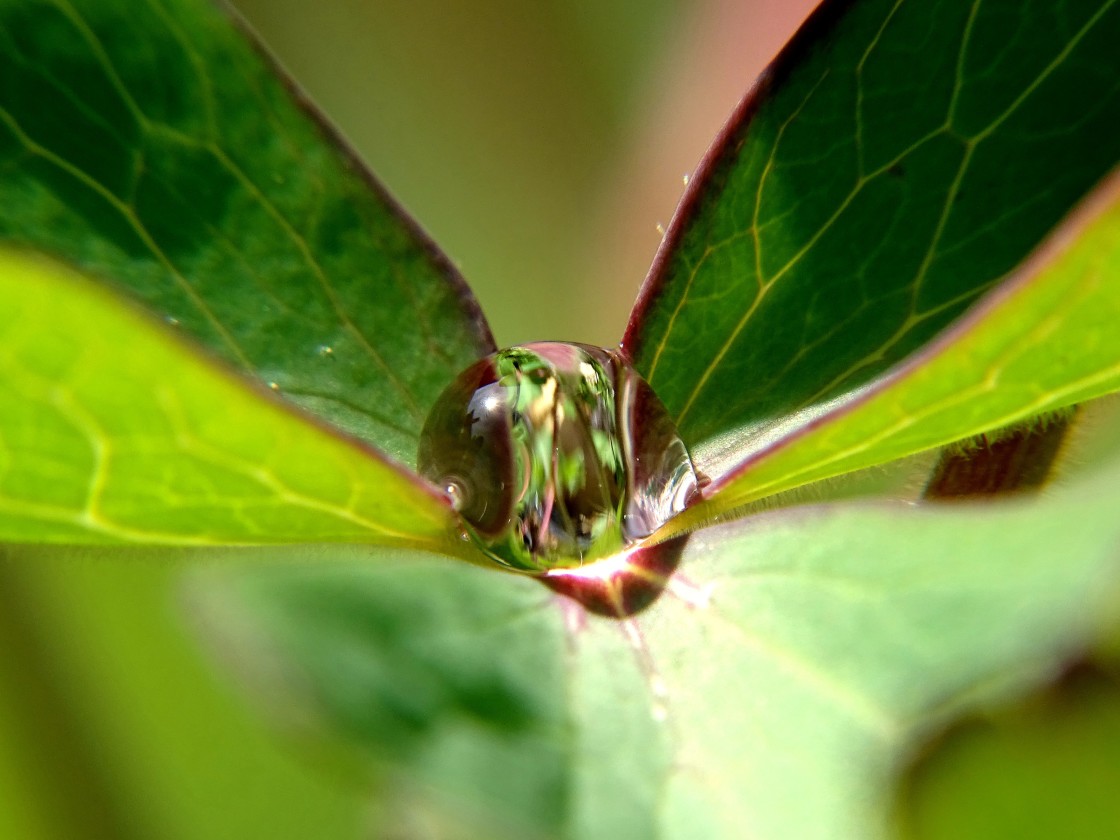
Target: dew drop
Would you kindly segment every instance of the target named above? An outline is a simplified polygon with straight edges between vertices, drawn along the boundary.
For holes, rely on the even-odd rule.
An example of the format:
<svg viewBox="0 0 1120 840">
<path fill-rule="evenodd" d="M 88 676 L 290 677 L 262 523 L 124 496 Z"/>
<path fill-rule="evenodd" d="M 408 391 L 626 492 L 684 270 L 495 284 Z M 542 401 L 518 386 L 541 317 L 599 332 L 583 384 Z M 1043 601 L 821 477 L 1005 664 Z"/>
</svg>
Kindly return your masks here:
<svg viewBox="0 0 1120 840">
<path fill-rule="evenodd" d="M 476 541 L 494 561 L 509 568 L 537 573 L 576 568 L 626 552 L 691 503 L 698 494 L 697 477 L 689 455 L 663 405 L 650 388 L 618 352 L 583 345 L 548 342 L 507 348 L 478 362 L 459 375 L 437 400 L 422 430 L 417 460 L 419 472 L 445 490 Z"/>
</svg>

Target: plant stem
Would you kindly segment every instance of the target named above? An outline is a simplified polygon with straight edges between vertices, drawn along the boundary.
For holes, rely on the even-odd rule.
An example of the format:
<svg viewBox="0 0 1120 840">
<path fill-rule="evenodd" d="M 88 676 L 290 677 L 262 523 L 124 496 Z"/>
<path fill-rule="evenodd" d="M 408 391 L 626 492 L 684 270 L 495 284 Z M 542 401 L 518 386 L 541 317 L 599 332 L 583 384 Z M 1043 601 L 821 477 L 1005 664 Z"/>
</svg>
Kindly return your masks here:
<svg viewBox="0 0 1120 840">
<path fill-rule="evenodd" d="M 1036 490 L 1046 483 L 1076 414 L 1075 409 L 1032 424 L 1015 428 L 992 437 L 985 435 L 979 438 L 978 445 L 948 449 L 943 452 L 923 493 L 925 499 L 956 499 L 1000 494 L 1009 492 Z"/>
</svg>

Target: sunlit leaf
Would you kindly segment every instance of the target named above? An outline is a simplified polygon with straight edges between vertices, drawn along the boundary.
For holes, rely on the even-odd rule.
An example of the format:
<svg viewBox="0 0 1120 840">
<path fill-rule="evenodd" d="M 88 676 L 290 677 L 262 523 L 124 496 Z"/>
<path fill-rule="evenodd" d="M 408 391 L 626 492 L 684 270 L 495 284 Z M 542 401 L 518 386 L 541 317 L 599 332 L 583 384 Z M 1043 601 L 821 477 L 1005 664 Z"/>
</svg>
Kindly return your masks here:
<svg viewBox="0 0 1120 840">
<path fill-rule="evenodd" d="M 774 437 L 758 441 L 756 448 L 724 453 L 722 457 L 741 462 L 709 488 L 710 502 L 692 513 L 698 518 L 810 481 L 884 462 L 968 436 L 995 429 L 1120 389 L 1120 219 L 1120 172 L 1106 181 L 1004 285 L 954 326 L 904 364 L 853 397 L 820 414 L 793 415 L 776 428 Z"/>
<path fill-rule="evenodd" d="M 453 516 L 447 504 L 417 479 L 366 446 L 329 431 L 216 363 L 196 355 L 186 343 L 88 280 L 37 256 L 0 250 L 0 516 L 0 541 L 193 543 L 368 542 L 454 548 Z"/>
</svg>

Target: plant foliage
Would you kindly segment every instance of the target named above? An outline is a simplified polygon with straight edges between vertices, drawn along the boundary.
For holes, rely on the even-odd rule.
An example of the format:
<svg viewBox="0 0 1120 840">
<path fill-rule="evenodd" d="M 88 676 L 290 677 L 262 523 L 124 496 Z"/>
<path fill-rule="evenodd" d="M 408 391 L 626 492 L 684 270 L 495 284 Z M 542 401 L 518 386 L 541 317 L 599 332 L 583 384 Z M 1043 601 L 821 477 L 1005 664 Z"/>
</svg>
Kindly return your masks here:
<svg viewBox="0 0 1120 840">
<path fill-rule="evenodd" d="M 287 548 L 211 548 L 190 592 L 209 637 L 274 713 L 314 724 L 372 769 L 378 831 L 424 822 L 437 836 L 566 838 L 873 837 L 890 834 L 893 784 L 922 739 L 964 714 L 1033 689 L 1095 643 L 1114 614 L 1120 585 L 1115 512 L 1120 462 L 1107 456 L 1056 491 L 975 505 L 837 502 L 735 518 L 734 511 L 769 494 L 943 445 L 1112 392 L 1120 385 L 1120 183 L 1116 168 L 1120 117 L 1120 2 L 1091 0 L 1002 4 L 980 0 L 826 0 L 745 99 L 691 184 L 621 342 L 662 398 L 710 479 L 704 501 L 665 531 L 694 529 L 660 600 L 625 621 L 594 616 L 528 578 L 473 566 L 447 501 L 411 472 L 420 425 L 442 387 L 494 343 L 467 286 L 229 13 L 203 0 L 0 0 L 0 539 L 31 544 L 295 544 Z"/>
</svg>

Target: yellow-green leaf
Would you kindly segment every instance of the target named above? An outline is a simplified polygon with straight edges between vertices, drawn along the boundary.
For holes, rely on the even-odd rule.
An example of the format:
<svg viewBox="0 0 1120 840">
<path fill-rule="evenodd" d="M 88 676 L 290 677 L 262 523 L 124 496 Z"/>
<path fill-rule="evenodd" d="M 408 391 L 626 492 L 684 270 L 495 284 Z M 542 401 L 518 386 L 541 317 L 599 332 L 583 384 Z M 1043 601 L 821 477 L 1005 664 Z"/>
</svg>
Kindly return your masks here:
<svg viewBox="0 0 1120 840">
<path fill-rule="evenodd" d="M 195 543 L 364 542 L 433 547 L 453 545 L 453 517 L 448 506 L 414 476 L 358 442 L 333 433 L 213 361 L 200 356 L 166 329 L 68 268 L 30 253 L 0 250 L 0 502 L 0 541 Z"/>
</svg>

